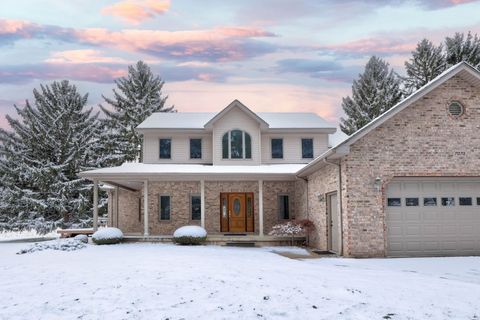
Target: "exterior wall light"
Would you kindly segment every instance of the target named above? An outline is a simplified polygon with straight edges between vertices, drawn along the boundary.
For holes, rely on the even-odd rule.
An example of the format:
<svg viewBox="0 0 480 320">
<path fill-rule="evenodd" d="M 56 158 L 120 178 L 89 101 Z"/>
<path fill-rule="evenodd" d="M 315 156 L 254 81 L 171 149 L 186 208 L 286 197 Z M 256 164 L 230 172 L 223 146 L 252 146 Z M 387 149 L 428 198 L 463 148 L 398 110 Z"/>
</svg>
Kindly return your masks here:
<svg viewBox="0 0 480 320">
<path fill-rule="evenodd" d="M 381 178 L 377 176 L 375 179 L 374 186 L 375 189 L 378 193 L 381 189 L 381 182 L 382 184 Z"/>
<path fill-rule="evenodd" d="M 325 197 L 324 194 L 318 194 L 317 197 L 318 197 L 318 201 L 321 202 L 325 201 Z"/>
</svg>

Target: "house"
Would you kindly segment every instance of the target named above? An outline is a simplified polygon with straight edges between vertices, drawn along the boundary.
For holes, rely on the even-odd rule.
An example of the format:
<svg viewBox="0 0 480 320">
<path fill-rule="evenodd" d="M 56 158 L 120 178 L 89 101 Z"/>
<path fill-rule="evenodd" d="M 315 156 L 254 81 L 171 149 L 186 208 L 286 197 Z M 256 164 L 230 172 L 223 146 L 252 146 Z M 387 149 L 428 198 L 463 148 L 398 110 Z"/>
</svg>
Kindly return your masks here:
<svg viewBox="0 0 480 320">
<path fill-rule="evenodd" d="M 129 233 L 148 235 L 168 235 L 181 225 L 196 224 L 204 226 L 210 234 L 252 234 L 265 238 L 272 226 L 285 220 L 308 218 L 316 224 L 316 230 L 310 239 L 311 246 L 347 256 L 358 257 L 459 255 L 480 255 L 480 73 L 468 64 L 461 63 L 452 67 L 363 128 L 331 148 L 328 139 L 336 128 L 313 113 L 255 113 L 236 100 L 219 113 L 200 113 L 154 114 L 137 128 L 144 135 L 143 162 L 83 172 L 82 176 L 93 180 L 105 182 L 115 187 L 110 198 L 110 223 Z"/>
</svg>

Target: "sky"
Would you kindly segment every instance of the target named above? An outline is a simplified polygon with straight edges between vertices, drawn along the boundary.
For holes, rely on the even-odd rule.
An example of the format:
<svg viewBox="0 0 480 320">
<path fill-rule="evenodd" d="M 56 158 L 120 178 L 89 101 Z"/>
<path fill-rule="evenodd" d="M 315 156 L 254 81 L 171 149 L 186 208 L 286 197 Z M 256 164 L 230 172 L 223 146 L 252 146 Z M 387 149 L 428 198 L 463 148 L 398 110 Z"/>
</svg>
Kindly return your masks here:
<svg viewBox="0 0 480 320">
<path fill-rule="evenodd" d="M 89 93 L 88 105 L 97 110 L 103 95 L 111 97 L 115 79 L 126 75 L 128 66 L 142 59 L 165 81 L 164 91 L 168 96 L 167 104 L 175 106 L 178 111 L 219 111 L 236 98 L 255 111 L 283 111 L 314 112 L 336 125 L 343 114 L 341 106 L 342 98 L 350 94 L 352 81 L 359 76 L 371 54 L 381 56 L 400 75 L 404 74 L 404 64 L 419 41 L 425 37 L 438 44 L 456 32 L 480 33 L 480 1 L 456 0 L 419 1 L 389 0 L 338 1 L 332 0 L 116 0 L 1 0 L 0 5 L 0 127 L 9 128 L 4 115 L 15 116 L 14 105 L 23 106 L 26 99 L 32 100 L 33 89 L 56 80 L 66 79 L 77 85 L 81 93 Z"/>
</svg>

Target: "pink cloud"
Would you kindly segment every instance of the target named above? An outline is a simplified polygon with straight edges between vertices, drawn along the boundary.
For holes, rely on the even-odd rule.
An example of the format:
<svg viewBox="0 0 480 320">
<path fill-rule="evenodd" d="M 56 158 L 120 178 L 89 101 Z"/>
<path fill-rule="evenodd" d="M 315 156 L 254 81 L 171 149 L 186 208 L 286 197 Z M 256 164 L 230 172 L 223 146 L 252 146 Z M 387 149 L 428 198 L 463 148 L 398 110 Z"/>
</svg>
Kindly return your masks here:
<svg viewBox="0 0 480 320">
<path fill-rule="evenodd" d="M 102 9 L 102 14 L 107 15 L 111 15 L 116 16 L 121 18 L 126 22 L 134 24 L 138 24 L 147 19 L 152 18 L 156 15 L 162 14 L 169 10 L 170 6 L 170 1 L 146 0 L 124 0 Z"/>
<path fill-rule="evenodd" d="M 390 38 L 386 36 L 381 36 L 379 37 L 375 37 L 362 39 L 338 44 L 324 46 L 319 49 L 326 50 L 330 50 L 342 53 L 369 54 L 375 53 L 380 54 L 394 54 L 411 52 L 415 47 L 419 39 L 415 39 Z"/>
<path fill-rule="evenodd" d="M 90 49 L 82 49 L 78 50 L 73 50 L 61 51 L 52 53 L 50 58 L 44 61 L 50 63 L 109 63 L 123 63 L 121 64 L 129 63 L 133 63 L 124 59 L 116 57 L 110 57 L 102 55 L 102 51 Z"/>
</svg>

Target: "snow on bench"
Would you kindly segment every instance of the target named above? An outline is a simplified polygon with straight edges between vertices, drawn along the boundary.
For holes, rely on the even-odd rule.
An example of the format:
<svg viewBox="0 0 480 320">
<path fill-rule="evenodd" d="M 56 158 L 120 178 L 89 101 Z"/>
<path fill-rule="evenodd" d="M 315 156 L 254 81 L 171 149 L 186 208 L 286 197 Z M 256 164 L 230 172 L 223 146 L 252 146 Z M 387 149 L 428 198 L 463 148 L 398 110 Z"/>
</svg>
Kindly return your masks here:
<svg viewBox="0 0 480 320">
<path fill-rule="evenodd" d="M 74 236 L 83 234 L 86 235 L 92 235 L 94 232 L 93 228 L 87 228 L 85 229 L 61 229 L 57 230 L 57 233 L 59 233 L 61 237 L 61 238 L 65 238 L 74 237 Z"/>
</svg>

